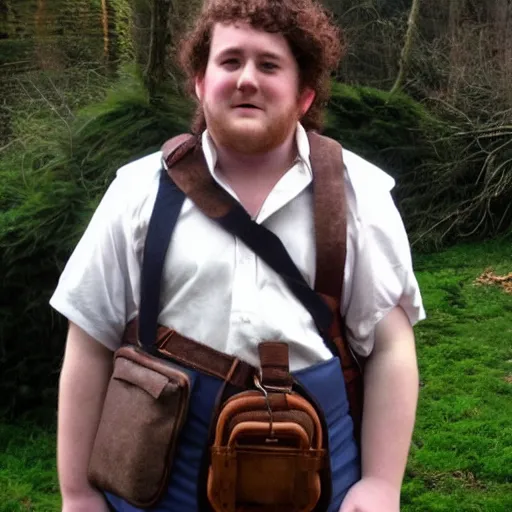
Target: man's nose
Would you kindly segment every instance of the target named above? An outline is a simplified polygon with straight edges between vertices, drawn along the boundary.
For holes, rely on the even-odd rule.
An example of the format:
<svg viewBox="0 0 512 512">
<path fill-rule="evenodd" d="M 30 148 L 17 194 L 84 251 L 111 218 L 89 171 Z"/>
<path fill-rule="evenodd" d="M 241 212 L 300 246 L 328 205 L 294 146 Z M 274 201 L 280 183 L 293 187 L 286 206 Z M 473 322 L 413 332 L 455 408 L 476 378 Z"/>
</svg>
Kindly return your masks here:
<svg viewBox="0 0 512 512">
<path fill-rule="evenodd" d="M 257 77 L 257 71 L 255 65 L 251 62 L 247 62 L 241 70 L 241 73 L 238 79 L 237 86 L 238 90 L 256 89 L 258 88 Z"/>
</svg>

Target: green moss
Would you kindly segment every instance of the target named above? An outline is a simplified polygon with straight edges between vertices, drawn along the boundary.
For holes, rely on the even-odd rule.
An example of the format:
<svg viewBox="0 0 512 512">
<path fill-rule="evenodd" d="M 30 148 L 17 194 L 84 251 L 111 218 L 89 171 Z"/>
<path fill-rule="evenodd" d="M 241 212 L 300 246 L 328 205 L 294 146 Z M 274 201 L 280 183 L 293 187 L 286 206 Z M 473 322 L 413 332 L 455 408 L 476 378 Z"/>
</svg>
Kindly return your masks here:
<svg viewBox="0 0 512 512">
<path fill-rule="evenodd" d="M 423 293 L 428 319 L 417 326 L 416 333 L 422 385 L 415 433 L 404 491 L 404 510 L 410 512 L 437 511 L 508 511 L 512 505 L 512 477 L 510 471 L 512 463 L 512 425 L 512 386 L 505 377 L 512 375 L 512 297 L 497 287 L 475 285 L 475 279 L 490 265 L 499 273 L 508 273 L 512 264 L 509 243 L 492 242 L 479 245 L 460 245 L 447 252 L 415 256 L 417 275 Z"/>
</svg>

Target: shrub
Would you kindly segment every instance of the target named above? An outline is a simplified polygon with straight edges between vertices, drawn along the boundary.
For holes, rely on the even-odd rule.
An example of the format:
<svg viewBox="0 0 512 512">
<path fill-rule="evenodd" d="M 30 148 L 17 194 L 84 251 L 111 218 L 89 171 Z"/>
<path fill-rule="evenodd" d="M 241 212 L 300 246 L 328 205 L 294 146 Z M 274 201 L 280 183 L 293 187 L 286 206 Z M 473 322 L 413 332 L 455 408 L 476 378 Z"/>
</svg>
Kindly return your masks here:
<svg viewBox="0 0 512 512">
<path fill-rule="evenodd" d="M 412 169 L 420 167 L 426 160 L 434 157 L 432 140 L 443 128 L 443 124 L 432 116 L 423 106 L 404 94 L 399 93 L 391 95 L 387 92 L 367 87 L 357 87 L 334 83 L 327 117 L 328 125 L 325 134 L 341 141 L 344 147 L 357 153 L 371 161 L 398 179 Z"/>
<path fill-rule="evenodd" d="M 494 237 L 511 231 L 512 213 L 510 202 L 512 195 L 512 127 L 506 119 L 495 119 L 482 126 L 452 108 L 436 109 L 440 117 L 433 116 L 427 108 L 403 94 L 393 94 L 366 87 L 356 87 L 334 84 L 329 110 L 327 134 L 341 141 L 346 148 L 354 151 L 382 168 L 396 179 L 397 185 L 393 192 L 399 209 L 403 216 L 412 244 L 416 249 L 429 250 L 470 238 L 476 240 Z"/>
<path fill-rule="evenodd" d="M 1 407 L 10 413 L 23 410 L 45 401 L 54 405 L 55 387 L 66 329 L 63 319 L 53 313 L 48 303 L 64 265 L 106 188 L 114 176 L 117 168 L 131 160 L 158 150 L 165 138 L 187 130 L 188 104 L 175 95 L 169 94 L 160 102 L 151 102 L 139 78 L 129 72 L 102 102 L 81 112 L 73 123 L 61 123 L 58 130 L 52 122 L 48 127 L 50 139 L 29 147 L 21 158 L 14 152 L 0 162 L 0 263 L 3 274 L 0 296 L 0 373 L 3 377 L 0 385 Z"/>
</svg>

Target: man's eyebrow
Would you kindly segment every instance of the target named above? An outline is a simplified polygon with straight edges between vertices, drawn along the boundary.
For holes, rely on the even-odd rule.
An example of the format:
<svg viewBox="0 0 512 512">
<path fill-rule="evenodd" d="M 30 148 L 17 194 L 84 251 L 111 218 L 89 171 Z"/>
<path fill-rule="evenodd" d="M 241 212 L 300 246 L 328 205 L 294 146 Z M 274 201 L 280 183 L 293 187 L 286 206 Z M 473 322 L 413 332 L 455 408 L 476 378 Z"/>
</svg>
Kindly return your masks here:
<svg viewBox="0 0 512 512">
<path fill-rule="evenodd" d="M 271 52 L 265 52 L 261 54 L 261 57 L 267 58 L 275 60 L 279 60 L 283 57 L 281 55 Z"/>
<path fill-rule="evenodd" d="M 244 53 L 242 49 L 235 47 L 227 47 L 219 52 L 216 57 L 221 58 L 230 55 L 241 55 Z M 266 52 L 258 53 L 258 57 L 263 58 L 275 60 L 280 60 L 283 58 L 280 54 L 268 51 L 264 51 Z"/>
</svg>

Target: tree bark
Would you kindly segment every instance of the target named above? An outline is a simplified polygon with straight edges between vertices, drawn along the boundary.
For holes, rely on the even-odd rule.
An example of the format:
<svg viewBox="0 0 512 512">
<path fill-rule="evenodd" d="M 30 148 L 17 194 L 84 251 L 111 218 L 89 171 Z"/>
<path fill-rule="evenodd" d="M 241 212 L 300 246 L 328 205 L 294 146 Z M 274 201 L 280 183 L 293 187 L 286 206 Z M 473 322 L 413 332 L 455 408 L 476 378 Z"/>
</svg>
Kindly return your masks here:
<svg viewBox="0 0 512 512">
<path fill-rule="evenodd" d="M 399 71 L 395 82 L 389 94 L 393 94 L 402 89 L 410 63 L 414 38 L 417 28 L 417 23 L 419 18 L 420 4 L 420 0 L 412 0 L 411 10 L 410 11 L 404 45 L 402 49 L 399 65 Z"/>
<path fill-rule="evenodd" d="M 159 89 L 163 86 L 166 76 L 166 57 L 168 53 L 168 48 L 171 38 L 169 24 L 170 10 L 172 6 L 172 0 L 153 0 L 151 6 L 151 20 L 149 50 L 147 65 L 144 74 L 151 100 L 157 98 Z"/>
<path fill-rule="evenodd" d="M 107 0 L 101 0 L 102 16 L 103 41 L 104 43 L 103 48 L 104 58 L 108 65 L 109 62 L 109 20 Z"/>
</svg>

